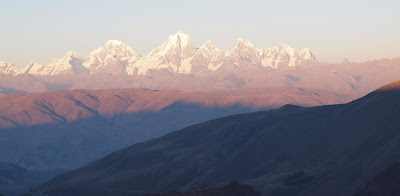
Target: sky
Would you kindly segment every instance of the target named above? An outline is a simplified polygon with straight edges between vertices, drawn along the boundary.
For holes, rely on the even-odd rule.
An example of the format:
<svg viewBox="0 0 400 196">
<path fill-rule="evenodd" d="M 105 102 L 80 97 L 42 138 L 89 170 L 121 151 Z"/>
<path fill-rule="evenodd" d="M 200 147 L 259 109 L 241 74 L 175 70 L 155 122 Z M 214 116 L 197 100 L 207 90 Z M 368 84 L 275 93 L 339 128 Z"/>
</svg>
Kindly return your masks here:
<svg viewBox="0 0 400 196">
<path fill-rule="evenodd" d="M 283 42 L 297 49 L 309 48 L 320 62 L 337 63 L 348 57 L 349 61 L 359 62 L 376 59 L 400 57 L 400 0 L 394 0 L 328 0 L 276 0 L 272 1 L 264 0 L 157 0 L 109 0 L 70 0 L 66 1 L 44 0 L 0 0 L 0 60 L 15 63 L 22 68 L 30 61 L 47 64 L 51 59 L 63 57 L 68 51 L 72 50 L 82 57 L 86 57 L 89 52 L 103 45 L 109 40 L 121 40 L 139 54 L 145 55 L 152 49 L 161 45 L 169 36 L 180 30 L 190 35 L 195 46 L 199 47 L 210 39 L 219 49 L 228 50 L 233 48 L 239 38 L 252 42 L 258 48 L 271 48 Z"/>
</svg>

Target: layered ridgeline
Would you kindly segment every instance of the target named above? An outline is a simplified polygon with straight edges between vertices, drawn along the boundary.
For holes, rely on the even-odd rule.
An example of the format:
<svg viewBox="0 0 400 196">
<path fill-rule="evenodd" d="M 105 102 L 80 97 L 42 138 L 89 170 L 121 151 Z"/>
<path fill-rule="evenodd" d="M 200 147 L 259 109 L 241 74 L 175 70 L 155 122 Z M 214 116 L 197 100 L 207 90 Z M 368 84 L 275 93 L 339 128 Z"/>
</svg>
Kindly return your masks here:
<svg viewBox="0 0 400 196">
<path fill-rule="evenodd" d="M 245 88 L 258 88 L 281 87 L 285 86 L 314 88 L 342 93 L 369 92 L 387 83 L 397 80 L 400 75 L 400 58 L 386 59 L 360 63 L 353 63 L 346 60 L 338 64 L 319 64 L 309 49 L 296 50 L 285 44 L 282 44 L 272 48 L 256 48 L 251 42 L 239 40 L 231 50 L 227 51 L 220 50 L 211 42 L 207 42 L 199 47 L 194 46 L 189 36 L 180 31 L 168 38 L 166 42 L 146 55 L 142 56 L 133 51 L 130 47 L 119 41 L 109 41 L 103 46 L 93 51 L 86 57 L 80 57 L 72 51 L 62 58 L 53 60 L 46 64 L 31 62 L 24 68 L 18 69 L 16 65 L 5 62 L 0 62 L 0 94 L 7 94 L 15 92 L 40 92 L 52 90 L 120 88 L 130 87 L 162 90 L 167 89 L 190 91 L 221 90 Z"/>
<path fill-rule="evenodd" d="M 16 163 L 29 169 L 51 170 L 57 168 L 74 169 L 114 151 L 135 143 L 145 141 L 184 127 L 216 118 L 234 114 L 276 108 L 289 103 L 298 105 L 309 106 L 346 103 L 354 99 L 348 96 L 314 89 L 281 87 L 282 88 L 258 89 L 246 89 L 212 92 L 157 91 L 142 89 L 115 89 L 54 91 L 41 93 L 5 95 L 0 97 L 0 160 Z"/>
<path fill-rule="evenodd" d="M 85 58 L 81 58 L 72 51 L 68 52 L 66 56 L 60 59 L 55 59 L 46 64 L 41 64 L 30 62 L 24 69 L 20 70 L 13 64 L 2 62 L 0 64 L 0 72 L 4 74 L 18 75 L 19 74 L 28 74 L 40 76 L 50 76 L 70 74 L 77 74 L 83 72 L 91 74 L 108 74 L 119 75 L 123 74 L 132 75 L 146 75 L 146 73 L 156 70 L 166 70 L 172 73 L 194 74 L 198 71 L 214 71 L 218 69 L 223 65 L 232 62 L 236 65 L 241 65 L 247 62 L 257 66 L 266 67 L 270 67 L 276 69 L 280 67 L 292 67 L 311 62 L 316 62 L 315 58 L 311 53 L 309 49 L 305 49 L 298 51 L 285 44 L 272 48 L 257 49 L 249 42 L 245 42 L 240 39 L 232 50 L 225 52 L 215 47 L 210 41 L 198 48 L 194 46 L 190 37 L 182 32 L 179 32 L 174 35 L 171 35 L 166 42 L 159 47 L 153 50 L 147 56 L 141 56 L 134 52 L 131 48 L 120 41 L 112 40 L 108 41 L 104 46 L 93 51 Z"/>
<path fill-rule="evenodd" d="M 15 196 L 20 195 L 39 185 L 60 174 L 66 171 L 60 169 L 49 171 L 30 171 L 15 164 L 0 161 L 0 194 L 7 196 Z"/>
<path fill-rule="evenodd" d="M 173 190 L 183 190 L 204 185 L 214 186 L 225 184 L 233 179 L 252 186 L 265 195 L 305 195 L 324 195 L 328 196 L 351 195 L 362 189 L 373 176 L 399 160 L 399 153 L 400 148 L 399 135 L 400 122 L 397 118 L 400 114 L 400 81 L 381 88 L 360 99 L 347 104 L 306 108 L 289 105 L 273 111 L 243 114 L 226 117 L 191 126 L 147 142 L 136 144 L 102 158 L 78 169 L 61 175 L 35 189 L 34 192 L 45 195 L 59 196 L 66 195 L 140 195 L 151 192 L 167 192 Z"/>
</svg>

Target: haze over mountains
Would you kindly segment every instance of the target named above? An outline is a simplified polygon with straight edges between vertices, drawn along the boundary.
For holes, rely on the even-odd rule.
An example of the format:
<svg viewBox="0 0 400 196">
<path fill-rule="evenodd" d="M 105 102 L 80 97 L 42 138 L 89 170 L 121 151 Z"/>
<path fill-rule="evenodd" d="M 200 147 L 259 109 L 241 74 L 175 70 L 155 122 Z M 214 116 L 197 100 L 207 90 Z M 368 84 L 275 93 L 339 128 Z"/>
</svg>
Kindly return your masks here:
<svg viewBox="0 0 400 196">
<path fill-rule="evenodd" d="M 235 115 L 194 125 L 147 142 L 139 143 L 111 154 L 76 170 L 63 174 L 40 186 L 33 191 L 39 194 L 59 196 L 66 195 L 140 195 L 150 192 L 163 192 L 201 186 L 207 184 L 212 186 L 226 183 L 233 179 L 252 186 L 265 195 L 327 195 L 351 195 L 361 190 L 370 179 L 381 171 L 399 160 L 399 123 L 398 118 L 400 110 L 398 102 L 400 98 L 400 81 L 382 87 L 362 98 L 347 104 L 306 108 L 290 105 L 272 111 Z"/>
<path fill-rule="evenodd" d="M 107 42 L 104 46 L 93 51 L 84 59 L 71 50 L 64 58 L 51 60 L 47 65 L 30 62 L 24 69 L 18 69 L 15 64 L 4 62 L 0 62 L 0 95 L 18 92 L 40 92 L 52 90 L 124 88 L 130 87 L 162 90 L 167 89 L 190 91 L 199 91 L 222 90 L 245 88 L 263 88 L 287 86 L 291 87 L 312 88 L 342 93 L 367 93 L 387 83 L 397 80 L 397 76 L 400 75 L 399 58 L 379 60 L 361 63 L 353 63 L 346 61 L 339 64 L 333 64 L 319 63 L 309 49 L 297 50 L 285 44 L 279 45 L 273 48 L 255 48 L 253 44 L 248 41 L 238 40 L 234 48 L 228 51 L 222 51 L 210 42 L 207 42 L 198 48 L 193 45 L 189 35 L 179 32 L 168 38 L 166 42 L 146 55 L 142 56 L 133 51 L 130 47 L 119 41 L 112 40 Z"/>
</svg>

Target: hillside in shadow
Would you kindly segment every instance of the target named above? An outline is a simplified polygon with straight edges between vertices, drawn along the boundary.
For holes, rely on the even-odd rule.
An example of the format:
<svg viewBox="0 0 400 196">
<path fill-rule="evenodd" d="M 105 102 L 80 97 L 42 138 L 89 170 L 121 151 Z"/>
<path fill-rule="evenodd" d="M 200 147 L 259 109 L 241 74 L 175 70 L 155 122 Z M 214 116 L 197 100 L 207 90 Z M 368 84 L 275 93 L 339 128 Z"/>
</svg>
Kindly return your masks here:
<svg viewBox="0 0 400 196">
<path fill-rule="evenodd" d="M 374 177 L 362 190 L 352 196 L 389 196 L 400 195 L 400 163 L 397 162 L 384 170 Z"/>
<path fill-rule="evenodd" d="M 0 162 L 0 195 L 2 194 L 8 196 L 15 196 L 20 195 L 39 185 L 66 171 L 60 169 L 49 171 L 30 171 L 15 164 L 10 163 L 6 162 Z"/>
<path fill-rule="evenodd" d="M 261 193 L 254 190 L 254 188 L 248 185 L 244 185 L 240 184 L 236 181 L 231 181 L 231 182 L 221 187 L 210 187 L 206 185 L 204 185 L 200 188 L 196 189 L 197 188 L 188 189 L 190 190 L 178 191 L 173 191 L 166 193 L 161 194 L 159 193 L 152 193 L 144 195 L 146 196 L 225 196 L 223 195 L 230 196 L 261 196 Z"/>
<path fill-rule="evenodd" d="M 59 91 L 29 94 L 13 94 L 0 97 L 0 160 L 16 163 L 29 169 L 40 170 L 50 170 L 58 168 L 74 169 L 107 154 L 135 143 L 145 141 L 185 127 L 194 124 L 217 118 L 234 114 L 266 110 L 279 107 L 288 103 L 308 106 L 313 105 L 345 103 L 351 101 L 349 96 L 312 89 L 282 88 L 274 88 L 272 89 L 249 89 L 233 91 L 204 92 L 155 91 L 143 89 L 120 89 Z"/>
<path fill-rule="evenodd" d="M 379 89 L 362 98 L 347 104 L 306 108 L 288 105 L 276 110 L 230 116 L 190 126 L 186 128 L 146 142 L 136 144 L 113 153 L 75 170 L 65 173 L 33 190 L 41 194 L 58 196 L 69 195 L 137 195 L 152 192 L 166 192 L 174 190 L 183 190 L 207 184 L 212 186 L 228 182 L 232 179 L 236 179 L 241 183 L 250 185 L 265 195 L 323 195 L 327 196 L 350 195 L 382 170 L 400 159 L 400 149 L 399 134 L 400 122 L 397 118 L 400 114 L 400 81 Z"/>
</svg>

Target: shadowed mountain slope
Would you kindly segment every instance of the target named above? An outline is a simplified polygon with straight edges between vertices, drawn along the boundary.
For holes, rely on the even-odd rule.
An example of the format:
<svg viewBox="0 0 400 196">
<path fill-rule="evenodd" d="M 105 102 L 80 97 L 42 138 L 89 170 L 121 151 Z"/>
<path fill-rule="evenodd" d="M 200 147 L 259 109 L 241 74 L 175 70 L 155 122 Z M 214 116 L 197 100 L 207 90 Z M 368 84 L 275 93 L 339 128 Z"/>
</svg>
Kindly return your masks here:
<svg viewBox="0 0 400 196">
<path fill-rule="evenodd" d="M 30 94 L 13 94 L 0 97 L 0 128 L 0 160 L 16 163 L 28 169 L 41 170 L 49 170 L 57 168 L 74 169 L 114 151 L 141 141 L 145 141 L 185 127 L 194 124 L 229 115 L 247 112 L 251 112 L 276 108 L 288 103 L 308 106 L 313 105 L 345 103 L 351 101 L 349 96 L 312 89 L 289 88 L 256 89 L 248 89 L 214 92 L 155 91 L 142 89 L 117 89 L 58 91 Z"/>
<path fill-rule="evenodd" d="M 374 177 L 371 182 L 369 182 L 365 188 L 359 192 L 353 195 L 354 196 L 389 196 L 400 195 L 400 164 L 396 163 Z"/>
<path fill-rule="evenodd" d="M 377 173 L 400 159 L 400 131 L 400 122 L 397 118 L 400 114 L 400 81 L 383 87 L 362 98 L 347 104 L 306 108 L 288 105 L 276 110 L 230 116 L 194 125 L 147 142 L 136 144 L 102 158 L 78 169 L 61 175 L 35 189 L 36 192 L 51 195 L 138 195 L 150 192 L 165 192 L 199 186 L 203 184 L 214 185 L 228 182 L 232 179 L 236 179 L 242 183 L 251 185 L 266 195 L 351 195 Z"/>
<path fill-rule="evenodd" d="M 51 171 L 37 171 L 35 172 L 26 170 L 26 169 L 14 164 L 6 162 L 0 162 L 0 194 L 3 194 L 7 196 L 11 196 L 18 195 L 22 194 L 30 189 L 35 187 L 44 182 L 58 175 L 65 171 L 60 169 Z"/>
<path fill-rule="evenodd" d="M 288 103 L 297 105 L 310 106 L 343 103 L 353 100 L 350 96 L 313 89 L 305 89 L 297 88 L 283 87 L 281 88 L 253 89 L 246 89 L 226 91 L 210 92 L 191 92 L 169 91 L 157 91 L 131 88 L 127 89 L 82 90 L 60 91 L 55 91 L 42 93 L 24 94 L 13 94 L 0 97 L 0 128 L 4 128 L 31 125 L 38 125 L 60 123 L 66 123 L 98 116 L 107 117 L 144 112 L 157 112 L 175 103 L 180 103 L 192 105 L 197 105 L 206 108 L 226 108 L 235 105 L 247 108 L 257 109 L 262 108 L 276 108 Z"/>
<path fill-rule="evenodd" d="M 233 181 L 221 187 L 214 187 L 202 186 L 201 188 L 197 189 L 191 188 L 193 189 L 182 191 L 172 191 L 167 193 L 161 194 L 157 193 L 147 194 L 144 196 L 261 196 L 261 193 L 254 190 L 254 188 L 248 185 L 244 185 L 240 184 L 237 181 Z"/>
</svg>

